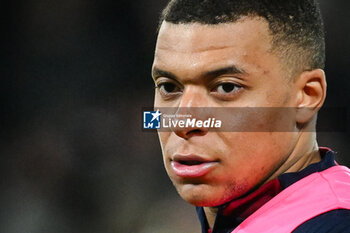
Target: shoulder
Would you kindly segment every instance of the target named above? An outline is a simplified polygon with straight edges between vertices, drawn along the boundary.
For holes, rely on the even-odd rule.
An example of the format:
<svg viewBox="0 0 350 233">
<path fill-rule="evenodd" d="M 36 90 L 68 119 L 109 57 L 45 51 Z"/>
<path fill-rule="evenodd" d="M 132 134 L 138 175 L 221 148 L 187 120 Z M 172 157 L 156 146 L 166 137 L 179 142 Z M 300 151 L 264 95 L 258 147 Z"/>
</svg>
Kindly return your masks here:
<svg viewBox="0 0 350 233">
<path fill-rule="evenodd" d="M 293 233 L 329 233 L 350 233 L 350 210 L 344 209 L 336 209 L 322 214 L 315 217 L 305 222 L 296 228 Z"/>
</svg>

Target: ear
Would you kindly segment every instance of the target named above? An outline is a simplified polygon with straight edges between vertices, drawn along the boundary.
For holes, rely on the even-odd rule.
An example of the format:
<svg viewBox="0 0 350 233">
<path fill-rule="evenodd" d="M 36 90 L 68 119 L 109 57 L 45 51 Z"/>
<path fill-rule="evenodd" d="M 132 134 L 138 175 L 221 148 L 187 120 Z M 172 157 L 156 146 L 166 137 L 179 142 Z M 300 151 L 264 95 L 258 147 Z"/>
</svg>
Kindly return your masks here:
<svg viewBox="0 0 350 233">
<path fill-rule="evenodd" d="M 296 78 L 295 82 L 297 89 L 297 113 L 296 117 L 297 123 L 302 124 L 309 122 L 316 114 L 325 101 L 327 84 L 326 83 L 326 79 L 324 71 L 321 69 L 316 69 L 309 71 L 305 71 Z"/>
</svg>

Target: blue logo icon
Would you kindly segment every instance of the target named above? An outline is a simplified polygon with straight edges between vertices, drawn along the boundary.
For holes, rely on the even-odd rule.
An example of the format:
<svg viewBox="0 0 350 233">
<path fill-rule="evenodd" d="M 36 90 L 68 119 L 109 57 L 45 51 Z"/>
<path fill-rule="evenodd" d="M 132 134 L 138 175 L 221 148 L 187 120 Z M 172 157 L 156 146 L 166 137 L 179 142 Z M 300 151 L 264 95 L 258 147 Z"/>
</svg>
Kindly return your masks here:
<svg viewBox="0 0 350 233">
<path fill-rule="evenodd" d="M 161 121 L 160 118 L 161 114 L 158 109 L 157 111 L 144 111 L 143 114 L 143 128 L 146 129 L 160 129 L 161 125 Z"/>
</svg>

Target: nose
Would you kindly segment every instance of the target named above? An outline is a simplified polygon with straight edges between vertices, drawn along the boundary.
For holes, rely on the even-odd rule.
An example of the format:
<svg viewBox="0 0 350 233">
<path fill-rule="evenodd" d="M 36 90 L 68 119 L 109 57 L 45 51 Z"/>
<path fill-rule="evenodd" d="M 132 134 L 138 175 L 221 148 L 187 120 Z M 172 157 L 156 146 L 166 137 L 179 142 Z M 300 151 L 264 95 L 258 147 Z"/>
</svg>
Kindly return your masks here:
<svg viewBox="0 0 350 233">
<path fill-rule="evenodd" d="M 185 89 L 181 97 L 181 99 L 178 107 L 181 108 L 193 108 L 204 107 L 208 107 L 208 104 L 207 93 L 206 89 L 199 86 L 193 85 L 188 85 Z"/>
<path fill-rule="evenodd" d="M 177 117 L 177 120 L 189 120 L 191 121 L 206 118 L 204 109 L 209 107 L 209 102 L 206 91 L 199 87 L 195 86 L 190 86 L 185 89 L 183 93 L 176 113 Z M 185 127 L 183 128 L 178 126 L 173 129 L 174 133 L 178 136 L 186 140 L 190 139 L 191 137 L 198 136 L 205 136 L 208 132 L 208 128 L 203 127 L 199 127 L 195 124 L 190 124 L 189 127 Z"/>
</svg>

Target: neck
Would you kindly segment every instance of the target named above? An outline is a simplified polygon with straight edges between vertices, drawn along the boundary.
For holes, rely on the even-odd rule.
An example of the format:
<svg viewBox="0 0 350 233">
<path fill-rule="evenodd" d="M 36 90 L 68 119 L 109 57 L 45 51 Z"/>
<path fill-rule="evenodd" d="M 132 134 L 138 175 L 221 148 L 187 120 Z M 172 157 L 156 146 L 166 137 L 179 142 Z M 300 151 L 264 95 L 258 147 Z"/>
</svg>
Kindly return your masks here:
<svg viewBox="0 0 350 233">
<path fill-rule="evenodd" d="M 208 223 L 209 227 L 212 229 L 214 225 L 218 210 L 218 208 L 216 207 L 203 207 Z"/>
<path fill-rule="evenodd" d="M 319 150 L 316 140 L 316 134 L 313 132 L 304 132 L 301 133 L 297 144 L 292 153 L 288 157 L 284 164 L 263 182 L 259 185 L 261 186 L 271 180 L 275 178 L 284 173 L 291 172 L 297 172 L 302 170 L 312 163 L 316 163 L 321 161 Z M 215 221 L 217 215 L 218 209 L 217 207 L 204 207 L 204 211 L 210 228 L 213 228 Z"/>
<path fill-rule="evenodd" d="M 301 171 L 309 165 L 321 161 L 318 145 L 316 139 L 316 132 L 304 132 L 300 134 L 298 142 L 293 150 L 287 158 L 287 160 L 271 175 L 261 185 L 266 183 L 284 173 L 295 172 Z"/>
</svg>

